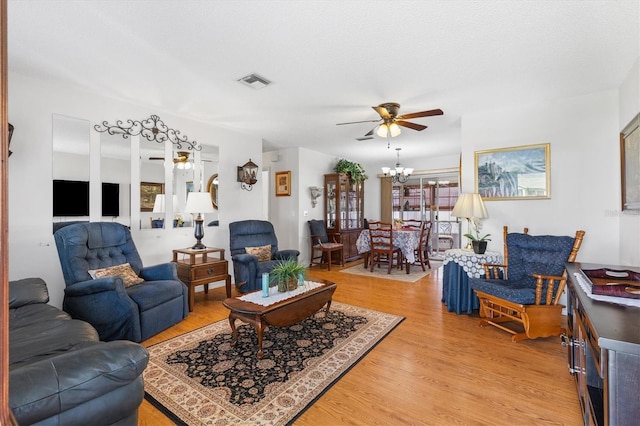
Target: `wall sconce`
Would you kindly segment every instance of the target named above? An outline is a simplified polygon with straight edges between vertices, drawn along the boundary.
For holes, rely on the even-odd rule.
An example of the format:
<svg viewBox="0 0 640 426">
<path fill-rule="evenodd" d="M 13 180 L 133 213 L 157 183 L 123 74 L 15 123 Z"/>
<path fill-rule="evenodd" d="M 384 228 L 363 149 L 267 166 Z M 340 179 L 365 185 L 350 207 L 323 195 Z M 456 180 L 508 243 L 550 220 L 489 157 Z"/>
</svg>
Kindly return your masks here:
<svg viewBox="0 0 640 426">
<path fill-rule="evenodd" d="M 317 204 L 317 198 L 321 196 L 322 194 L 323 188 L 321 187 L 317 187 L 313 186 L 309 188 L 310 190 L 312 200 L 311 203 L 313 208 L 315 208 Z"/>
<path fill-rule="evenodd" d="M 253 186 L 257 181 L 258 166 L 250 160 L 241 167 L 238 167 L 238 181 L 241 182 L 241 188 L 251 192 Z"/>
</svg>

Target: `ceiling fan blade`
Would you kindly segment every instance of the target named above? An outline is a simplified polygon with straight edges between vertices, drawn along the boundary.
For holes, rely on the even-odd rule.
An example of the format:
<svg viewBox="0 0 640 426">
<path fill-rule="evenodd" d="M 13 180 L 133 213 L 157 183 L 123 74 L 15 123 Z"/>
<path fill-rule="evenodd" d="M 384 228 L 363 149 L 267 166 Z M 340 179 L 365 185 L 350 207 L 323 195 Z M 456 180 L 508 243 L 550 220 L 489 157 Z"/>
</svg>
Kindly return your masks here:
<svg viewBox="0 0 640 426">
<path fill-rule="evenodd" d="M 369 131 L 369 132 L 364 135 L 364 137 L 368 137 L 373 135 L 375 130 L 378 127 L 374 127 L 374 128 Z"/>
<path fill-rule="evenodd" d="M 383 119 L 388 118 L 390 118 L 391 117 L 387 109 L 381 106 L 374 106 L 372 107 Z"/>
<path fill-rule="evenodd" d="M 432 110 L 431 110 L 419 112 L 401 115 L 396 118 L 402 120 L 405 119 L 410 119 L 424 117 L 439 115 L 443 115 L 443 111 L 440 109 L 434 109 Z"/>
<path fill-rule="evenodd" d="M 149 160 L 163 160 L 166 158 L 162 157 L 149 157 Z"/>
<path fill-rule="evenodd" d="M 365 120 L 363 121 L 348 122 L 340 123 L 335 124 L 338 125 L 355 124 L 360 123 L 373 122 L 377 122 L 381 120 Z"/>
<path fill-rule="evenodd" d="M 363 137 L 360 137 L 356 138 L 356 140 L 361 141 L 369 140 L 373 139 L 373 136 L 367 136 Z"/>
<path fill-rule="evenodd" d="M 415 130 L 419 131 L 423 130 L 427 128 L 427 126 L 419 124 L 409 122 L 400 120 L 397 120 L 395 123 L 400 126 L 406 127 Z"/>
</svg>

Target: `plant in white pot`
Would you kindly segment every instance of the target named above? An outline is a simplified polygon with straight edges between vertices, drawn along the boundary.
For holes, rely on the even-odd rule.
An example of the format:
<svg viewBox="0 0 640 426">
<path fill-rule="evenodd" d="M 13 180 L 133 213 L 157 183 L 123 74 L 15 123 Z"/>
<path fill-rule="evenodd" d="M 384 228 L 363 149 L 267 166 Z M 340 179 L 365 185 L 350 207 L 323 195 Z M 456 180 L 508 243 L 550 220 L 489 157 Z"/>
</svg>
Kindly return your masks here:
<svg viewBox="0 0 640 426">
<path fill-rule="evenodd" d="M 279 292 L 282 292 L 295 289 L 298 285 L 299 275 L 304 275 L 306 268 L 302 265 L 298 263 L 295 259 L 290 258 L 285 260 L 280 260 L 270 272 L 270 277 L 271 281 L 276 283 Z"/>
</svg>

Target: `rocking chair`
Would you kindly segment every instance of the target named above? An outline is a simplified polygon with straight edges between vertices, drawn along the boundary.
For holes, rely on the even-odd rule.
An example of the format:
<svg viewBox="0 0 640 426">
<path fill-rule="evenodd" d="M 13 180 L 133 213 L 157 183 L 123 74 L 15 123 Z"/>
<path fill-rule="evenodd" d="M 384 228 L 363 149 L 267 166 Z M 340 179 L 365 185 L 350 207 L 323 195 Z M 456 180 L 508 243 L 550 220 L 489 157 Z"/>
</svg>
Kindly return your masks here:
<svg viewBox="0 0 640 426">
<path fill-rule="evenodd" d="M 528 234 L 528 229 L 524 228 L 524 233 L 509 233 L 506 225 L 503 230 L 504 238 L 504 253 L 505 265 L 484 264 L 485 278 L 471 278 L 468 283 L 480 299 L 480 326 L 489 324 L 511 333 L 513 342 L 529 339 L 559 335 L 566 331 L 561 325 L 562 306 L 559 301 L 566 285 L 565 263 L 574 261 L 582 242 L 585 232 L 581 230 L 577 231 L 575 237 L 563 236 L 533 236 Z M 524 331 L 514 330 L 504 323 L 516 322 L 522 325 Z"/>
</svg>

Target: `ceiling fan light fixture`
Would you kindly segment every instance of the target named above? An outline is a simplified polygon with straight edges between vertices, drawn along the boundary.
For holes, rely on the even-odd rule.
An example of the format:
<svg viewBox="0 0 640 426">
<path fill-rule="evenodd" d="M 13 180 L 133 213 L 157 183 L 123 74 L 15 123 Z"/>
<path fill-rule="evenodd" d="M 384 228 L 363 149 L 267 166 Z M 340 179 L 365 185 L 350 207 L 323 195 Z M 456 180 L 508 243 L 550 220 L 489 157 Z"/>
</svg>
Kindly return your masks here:
<svg viewBox="0 0 640 426">
<path fill-rule="evenodd" d="M 386 124 L 387 123 L 384 123 L 380 124 L 376 132 L 377 135 L 382 138 L 386 138 L 389 132 L 389 130 Z"/>
<path fill-rule="evenodd" d="M 394 122 L 389 125 L 388 126 L 391 137 L 395 137 L 401 134 L 401 130 L 397 123 Z"/>
</svg>

